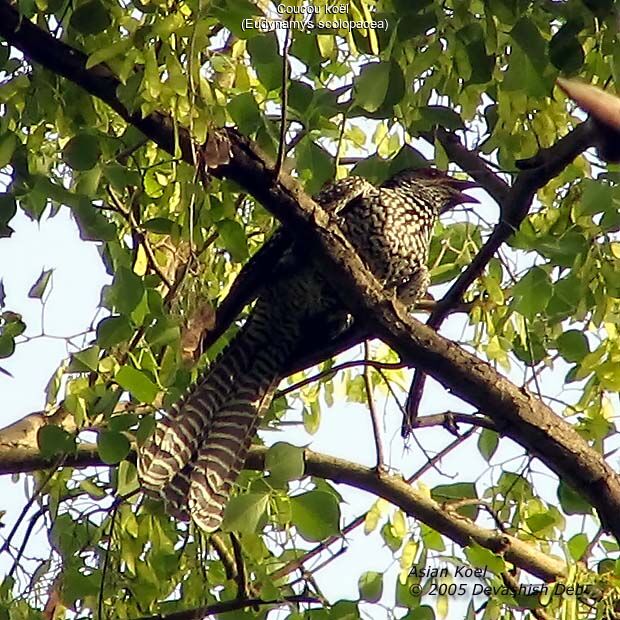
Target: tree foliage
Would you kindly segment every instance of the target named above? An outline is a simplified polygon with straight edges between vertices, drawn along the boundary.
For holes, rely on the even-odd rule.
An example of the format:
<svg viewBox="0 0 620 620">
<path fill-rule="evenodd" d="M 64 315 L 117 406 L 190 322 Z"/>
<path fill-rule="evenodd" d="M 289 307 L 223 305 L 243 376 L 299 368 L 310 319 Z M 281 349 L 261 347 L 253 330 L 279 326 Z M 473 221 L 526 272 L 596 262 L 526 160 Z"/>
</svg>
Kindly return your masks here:
<svg viewBox="0 0 620 620">
<path fill-rule="evenodd" d="M 29 521 L 46 523 L 51 554 L 26 581 L 20 567 L 30 531 L 10 530 L 4 550 L 13 554 L 15 566 L 0 588 L 0 618 L 141 618 L 156 613 L 181 619 L 219 613 L 241 618 L 265 617 L 275 605 L 289 618 L 359 618 L 363 613 L 423 618 L 612 617 L 619 597 L 620 482 L 613 470 L 620 377 L 620 237 L 618 170 L 587 151 L 601 129 L 583 118 L 554 82 L 561 75 L 603 85 L 617 81 L 620 64 L 616 10 L 611 1 L 530 2 L 526 0 L 445 1 L 338 0 L 350 21 L 374 20 L 386 27 L 324 28 L 326 0 L 317 0 L 314 27 L 266 32 L 246 24 L 277 18 L 274 4 L 244 0 L 186 1 L 0 0 L 0 105 L 0 162 L 8 186 L 0 198 L 0 236 L 9 237 L 17 209 L 39 222 L 69 208 L 84 240 L 96 242 L 111 281 L 100 294 L 105 315 L 47 384 L 45 414 L 35 413 L 0 433 L 0 472 L 30 472 L 36 483 Z M 444 427 L 440 454 L 407 479 L 291 445 L 285 437 L 270 447 L 255 446 L 227 510 L 223 531 L 206 541 L 195 529 L 164 514 L 158 503 L 139 496 L 133 447 L 152 430 L 154 411 L 173 404 L 238 329 L 233 320 L 269 276 L 269 252 L 257 253 L 276 228 L 277 217 L 291 233 L 315 241 L 317 258 L 350 298 L 353 314 L 368 316 L 369 335 L 388 343 L 354 351 L 356 362 L 327 361 L 292 374 L 265 418 L 265 427 L 300 418 L 311 437 L 332 405 L 353 401 L 375 412 L 378 403 L 403 401 L 409 387 L 405 364 L 418 367 L 409 402 L 421 415 L 413 422 L 415 439 L 429 426 Z M 337 234 L 298 188 L 312 195 L 328 180 L 354 172 L 378 183 L 396 170 L 426 163 L 469 173 L 499 206 L 499 216 L 485 206 L 441 220 L 429 255 L 437 304 L 427 322 L 465 327 L 459 342 L 449 342 L 405 315 L 397 304 L 386 305 L 353 256 L 338 254 Z M 324 600 L 312 574 L 316 557 L 324 558 L 358 527 L 374 546 L 389 548 L 399 570 L 361 572 L 357 600 Z M 0 358 L 10 358 L 28 326 L 6 306 L 0 286 Z M 465 465 L 476 451 L 487 465 L 486 472 L 462 468 L 457 479 L 427 486 L 428 473 L 450 452 Z M 461 411 L 446 411 L 422 401 L 425 371 L 463 401 Z M 346 484 L 373 494 L 370 510 L 344 521 Z M 590 587 L 580 598 L 523 591 L 528 582 Z M 483 570 L 479 598 L 472 599 L 472 584 L 454 573 L 462 565 Z M 44 301 L 51 274 L 44 271 L 29 293 Z M 449 565 L 452 582 L 427 571 Z M 291 78 L 282 80 L 284 48 Z M 333 560 L 357 575 L 344 556 Z M 96 431 L 94 446 L 83 430 Z"/>
</svg>

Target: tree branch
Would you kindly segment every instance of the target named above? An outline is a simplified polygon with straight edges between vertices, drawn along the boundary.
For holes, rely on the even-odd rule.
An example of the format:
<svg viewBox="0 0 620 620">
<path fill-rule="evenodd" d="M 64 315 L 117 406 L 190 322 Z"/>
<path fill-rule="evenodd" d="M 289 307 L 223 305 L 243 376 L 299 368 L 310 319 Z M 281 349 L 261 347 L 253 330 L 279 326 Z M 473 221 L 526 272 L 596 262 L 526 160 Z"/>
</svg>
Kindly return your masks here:
<svg viewBox="0 0 620 620">
<path fill-rule="evenodd" d="M 484 416 L 448 411 L 443 413 L 433 414 L 417 417 L 414 422 L 413 428 L 425 428 L 437 426 L 443 426 L 451 432 L 458 431 L 458 424 L 461 423 L 492 430 L 497 430 L 496 426 L 490 418 Z"/>
<path fill-rule="evenodd" d="M 547 581 L 552 581 L 564 575 L 566 567 L 564 563 L 541 552 L 533 546 L 510 535 L 483 528 L 447 507 L 436 502 L 427 495 L 416 490 L 400 476 L 384 474 L 378 476 L 376 470 L 342 459 L 321 454 L 305 449 L 304 453 L 305 475 L 316 476 L 361 489 L 387 500 L 400 508 L 410 516 L 424 523 L 464 547 L 470 545 L 473 540 L 497 553 L 501 553 L 507 560 L 536 576 Z M 0 450 L 0 474 L 39 470 L 49 465 L 49 461 L 41 456 L 36 445 L 31 445 L 29 457 L 22 463 L 17 463 L 15 458 Z M 74 467 L 105 466 L 98 456 L 94 445 L 80 445 L 76 455 L 67 455 L 65 465 Z M 261 446 L 253 446 L 244 467 L 263 471 L 268 448 Z M 23 446 L 20 455 L 24 455 Z"/>
</svg>

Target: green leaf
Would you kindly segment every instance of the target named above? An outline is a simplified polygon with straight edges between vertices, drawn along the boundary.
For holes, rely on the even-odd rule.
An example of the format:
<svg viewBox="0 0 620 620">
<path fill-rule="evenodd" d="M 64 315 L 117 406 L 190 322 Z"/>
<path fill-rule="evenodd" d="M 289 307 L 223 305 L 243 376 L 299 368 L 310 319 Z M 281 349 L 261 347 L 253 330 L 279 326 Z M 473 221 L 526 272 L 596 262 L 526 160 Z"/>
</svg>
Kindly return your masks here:
<svg viewBox="0 0 620 620">
<path fill-rule="evenodd" d="M 389 62 L 367 63 L 361 70 L 360 75 L 354 80 L 354 99 L 356 103 L 369 112 L 373 112 L 377 111 L 384 101 L 388 91 L 391 65 Z"/>
<path fill-rule="evenodd" d="M 4 167 L 11 162 L 12 157 L 18 142 L 17 137 L 13 132 L 9 131 L 0 136 L 0 168 Z"/>
<path fill-rule="evenodd" d="M 269 33 L 261 36 L 254 37 L 247 42 L 247 48 L 253 62 L 256 63 L 270 63 L 274 58 L 274 56 L 278 56 L 278 44 L 277 39 L 274 33 Z"/>
<path fill-rule="evenodd" d="M 338 534 L 340 530 L 340 507 L 335 497 L 330 493 L 315 490 L 291 498 L 292 512 L 293 516 L 292 520 L 300 535 L 308 541 L 317 542 L 323 540 L 331 535 Z"/>
<path fill-rule="evenodd" d="M 466 82 L 469 84 L 483 84 L 489 82 L 492 77 L 496 59 L 493 54 L 487 54 L 484 31 L 479 23 L 469 24 L 459 31 L 458 36 L 464 44 L 471 69 L 471 74 Z"/>
<path fill-rule="evenodd" d="M 478 448 L 480 453 L 487 462 L 491 460 L 492 456 L 495 454 L 499 441 L 499 436 L 497 432 L 490 429 L 484 428 L 481 432 L 478 441 Z"/>
<path fill-rule="evenodd" d="M 152 403 L 159 392 L 158 386 L 151 381 L 146 374 L 130 366 L 125 365 L 121 367 L 116 374 L 115 379 L 120 386 L 131 393 L 139 401 L 145 403 Z"/>
<path fill-rule="evenodd" d="M 124 54 L 135 44 L 131 37 L 127 37 L 105 47 L 96 50 L 91 54 L 89 56 L 86 62 L 86 69 L 90 69 L 98 64 L 106 62 L 117 56 Z"/>
<path fill-rule="evenodd" d="M 68 372 L 84 372 L 97 371 L 98 367 L 100 348 L 95 345 L 78 352 L 73 353 L 71 356 L 71 361 L 68 368 Z"/>
<path fill-rule="evenodd" d="M 435 28 L 438 23 L 438 18 L 435 10 L 429 10 L 416 15 L 407 15 L 405 19 L 399 20 L 397 30 L 398 39 L 403 42 L 418 36 L 422 35 L 430 29 Z M 408 9 L 412 9 L 419 6 L 418 1 L 414 4 L 409 0 L 404 0 L 398 3 L 407 5 Z"/>
<path fill-rule="evenodd" d="M 557 494 L 563 511 L 569 515 L 576 514 L 592 514 L 592 506 L 578 493 L 571 487 L 562 480 L 559 482 Z"/>
<path fill-rule="evenodd" d="M 65 163 L 75 170 L 88 170 L 94 167 L 99 160 L 100 154 L 99 142 L 93 134 L 83 133 L 72 138 L 64 147 L 62 156 Z"/>
<path fill-rule="evenodd" d="M 306 184 L 306 191 L 311 194 L 318 192 L 326 182 L 334 179 L 335 170 L 333 158 L 320 146 L 316 144 L 310 139 L 305 139 L 301 141 L 296 150 L 297 161 L 298 169 L 306 171 L 311 171 L 312 177 L 310 181 Z"/>
<path fill-rule="evenodd" d="M 376 603 L 381 599 L 383 591 L 383 576 L 381 573 L 373 571 L 366 571 L 360 575 L 358 582 L 358 586 L 361 599 L 372 603 Z"/>
<path fill-rule="evenodd" d="M 582 22 L 569 21 L 562 26 L 555 34 L 549 43 L 549 58 L 552 64 L 558 69 L 567 74 L 574 74 L 581 68 L 585 60 L 585 55 L 582 47 L 577 38 L 578 35 L 583 26 Z"/>
<path fill-rule="evenodd" d="M 548 275 L 544 270 L 539 267 L 533 267 L 527 273 L 513 288 L 513 308 L 527 318 L 533 319 L 538 314 L 544 311 L 553 293 L 553 288 Z"/>
<path fill-rule="evenodd" d="M 101 499 L 106 497 L 106 490 L 103 488 L 96 485 L 93 481 L 89 479 L 84 479 L 79 484 L 79 488 L 86 493 L 93 499 Z"/>
<path fill-rule="evenodd" d="M 478 499 L 475 483 L 462 482 L 444 485 L 438 485 L 431 490 L 431 497 L 439 503 L 449 502 L 466 498 Z M 458 508 L 457 512 L 473 520 L 477 517 L 479 506 L 475 505 L 471 505 Z"/>
<path fill-rule="evenodd" d="M 0 68 L 4 68 L 6 64 L 10 57 L 10 50 L 8 45 L 4 44 L 0 45 Z"/>
<path fill-rule="evenodd" d="M 237 262 L 242 262 L 247 258 L 248 252 L 247 241 L 243 227 L 239 223 L 234 220 L 226 219 L 216 223 L 217 230 L 221 237 L 224 246 L 230 253 L 233 259 Z"/>
<path fill-rule="evenodd" d="M 226 531 L 231 531 L 248 534 L 253 534 L 259 531 L 266 521 L 266 510 L 269 498 L 267 494 L 259 493 L 247 493 L 230 499 L 225 509 L 222 525 L 222 529 Z"/>
<path fill-rule="evenodd" d="M 98 212 L 93 204 L 88 200 L 84 198 L 80 198 L 72 207 L 80 233 L 80 239 L 87 241 L 111 241 L 116 238 L 117 229 L 115 224 L 107 219 L 102 213 Z"/>
<path fill-rule="evenodd" d="M 320 426 L 321 417 L 320 404 L 315 400 L 310 401 L 310 406 L 304 406 L 302 410 L 302 419 L 305 431 L 310 434 L 315 434 L 318 430 Z"/>
<path fill-rule="evenodd" d="M 278 45 L 275 33 L 272 32 L 251 38 L 247 43 L 247 49 L 252 61 L 252 65 L 256 72 L 259 80 L 265 88 L 269 91 L 279 88 L 281 84 L 282 65 L 278 49 Z"/>
<path fill-rule="evenodd" d="M 159 217 L 148 220 L 143 224 L 144 228 L 149 231 L 160 234 L 170 235 L 176 227 L 178 230 L 178 225 L 171 220 L 166 218 Z"/>
<path fill-rule="evenodd" d="M 115 163 L 111 163 L 102 167 L 103 173 L 105 177 L 115 189 L 121 191 L 128 187 L 135 187 L 141 185 L 141 179 L 140 175 L 137 171 L 128 169 L 124 166 L 119 165 Z M 149 222 L 145 222 L 144 227 L 148 229 L 146 225 Z"/>
<path fill-rule="evenodd" d="M 298 80 L 293 80 L 289 83 L 288 92 L 288 100 L 289 106 L 303 117 L 307 111 L 312 109 L 312 105 L 314 94 L 314 89 L 309 85 Z"/>
<path fill-rule="evenodd" d="M 240 131 L 247 135 L 252 135 L 263 126 L 263 120 L 261 112 L 252 94 L 248 92 L 235 96 L 230 102 L 227 107 L 229 113 L 233 121 Z"/>
<path fill-rule="evenodd" d="M 152 31 L 153 35 L 164 38 L 170 35 L 181 28 L 184 24 L 183 15 L 179 12 L 171 12 L 166 16 L 155 21 Z"/>
<path fill-rule="evenodd" d="M 402 69 L 398 62 L 391 60 L 390 63 L 390 67 L 387 90 L 383 104 L 383 107 L 388 106 L 391 108 L 402 101 L 406 93 L 407 87 Z"/>
<path fill-rule="evenodd" d="M 136 441 L 139 446 L 143 446 L 146 441 L 153 433 L 155 429 L 156 425 L 156 419 L 152 416 L 146 416 L 142 418 L 142 419 L 136 432 Z"/>
<path fill-rule="evenodd" d="M 571 538 L 568 542 L 568 548 L 572 558 L 576 561 L 580 560 L 587 549 L 589 544 L 588 536 L 584 533 L 578 533 Z"/>
<path fill-rule="evenodd" d="M 420 526 L 421 535 L 424 546 L 428 549 L 437 551 L 441 552 L 445 550 L 445 545 L 442 536 L 437 531 L 422 523 Z"/>
<path fill-rule="evenodd" d="M 385 523 L 381 529 L 381 535 L 387 547 L 394 553 L 401 547 L 403 541 L 403 537 L 398 534 L 393 526 L 389 523 Z"/>
<path fill-rule="evenodd" d="M 135 309 L 141 300 L 144 294 L 144 284 L 142 279 L 131 270 L 125 267 L 119 267 L 115 275 L 114 282 L 111 291 L 111 302 L 121 314 L 129 314 Z"/>
<path fill-rule="evenodd" d="M 72 14 L 69 23 L 76 30 L 82 34 L 87 35 L 93 35 L 103 31 L 111 24 L 111 20 L 107 10 L 100 0 L 89 0 L 78 7 Z"/>
<path fill-rule="evenodd" d="M 574 215 L 576 218 L 582 215 L 592 215 L 611 210 L 618 210 L 614 203 L 615 192 L 614 188 L 607 183 L 597 179 L 583 179 L 579 186 L 581 192 L 581 196 L 574 206 Z"/>
<path fill-rule="evenodd" d="M 433 608 L 428 605 L 422 605 L 414 608 L 405 616 L 400 620 L 436 620 L 436 616 Z"/>
<path fill-rule="evenodd" d="M 5 311 L 0 317 L 4 323 L 2 326 L 2 334 L 8 336 L 12 337 L 12 338 L 22 334 L 26 330 L 26 325 L 23 321 L 21 315 L 10 311 Z"/>
<path fill-rule="evenodd" d="M 553 515 L 549 512 L 542 513 L 537 513 L 530 516 L 526 518 L 526 522 L 528 526 L 533 533 L 537 533 L 555 524 L 556 520 Z"/>
<path fill-rule="evenodd" d="M 563 333 L 557 338 L 556 343 L 558 351 L 567 362 L 580 362 L 590 351 L 588 341 L 584 333 L 577 330 L 570 330 Z"/>
<path fill-rule="evenodd" d="M 146 335 L 147 340 L 151 346 L 160 346 L 174 344 L 180 339 L 180 329 L 178 325 L 166 317 L 165 316 L 158 319 L 155 324 L 147 330 Z"/>
<path fill-rule="evenodd" d="M 48 270 L 43 270 L 39 276 L 36 281 L 30 289 L 28 293 L 28 297 L 38 299 L 42 299 L 43 296 L 49 284 L 53 270 L 54 269 Z"/>
<path fill-rule="evenodd" d="M 37 441 L 41 455 L 45 458 L 50 458 L 56 455 L 68 454 L 74 451 L 75 447 L 75 438 L 61 427 L 49 424 L 40 428 L 37 433 Z"/>
<path fill-rule="evenodd" d="M 497 574 L 500 574 L 506 570 L 506 564 L 503 558 L 477 543 L 473 542 L 472 544 L 464 549 L 465 554 L 471 566 L 479 568 L 487 568 Z"/>
<path fill-rule="evenodd" d="M 17 206 L 14 195 L 8 193 L 0 193 L 0 238 L 6 237 L 10 237 L 14 231 L 8 224 L 16 214 L 17 210 Z"/>
<path fill-rule="evenodd" d="M 210 12 L 217 18 L 219 22 L 236 36 L 243 39 L 256 35 L 257 31 L 244 29 L 242 27 L 244 20 L 257 14 L 257 8 L 253 3 L 248 0 L 234 0 L 230 2 L 214 3 L 209 6 Z"/>
<path fill-rule="evenodd" d="M 100 347 L 104 348 L 108 348 L 121 342 L 129 340 L 133 333 L 133 328 L 129 320 L 126 316 L 122 315 L 121 316 L 107 317 L 101 320 L 97 326 L 96 331 L 97 337 L 97 341 Z"/>
<path fill-rule="evenodd" d="M 133 413 L 124 413 L 120 414 L 114 415 L 108 420 L 108 430 L 115 431 L 126 431 L 128 430 L 138 423 L 138 416 Z"/>
<path fill-rule="evenodd" d="M 522 17 L 515 25 L 510 33 L 511 36 L 532 63 L 532 66 L 541 68 L 546 66 L 546 43 L 539 30 L 532 20 L 527 17 Z"/>
<path fill-rule="evenodd" d="M 395 601 L 398 606 L 405 607 L 409 609 L 417 608 L 420 601 L 420 595 L 413 595 L 414 587 L 419 585 L 419 578 L 409 576 L 404 584 L 400 579 L 396 579 L 395 596 Z M 410 611 L 410 615 L 404 617 L 408 620 L 418 620 L 419 616 L 412 616 Z"/>
<path fill-rule="evenodd" d="M 505 74 L 503 82 L 503 87 L 505 91 L 513 91 L 519 93 L 524 93 L 533 97 L 537 97 L 550 96 L 553 86 L 553 75 L 541 74 L 541 67 L 548 67 L 547 62 L 540 66 L 535 66 L 532 60 L 528 57 L 526 52 L 515 46 L 510 53 L 508 69 Z"/>
<path fill-rule="evenodd" d="M 116 491 L 119 496 L 124 496 L 135 491 L 141 486 L 138 478 L 136 466 L 132 463 L 124 459 L 119 466 L 117 474 L 117 486 Z"/>
<path fill-rule="evenodd" d="M 419 110 L 421 116 L 421 120 L 415 123 L 415 126 L 421 130 L 429 130 L 437 126 L 451 130 L 465 129 L 464 121 L 458 113 L 452 109 L 441 105 L 422 106 Z"/>
<path fill-rule="evenodd" d="M 302 448 L 283 442 L 278 442 L 269 448 L 265 458 L 265 469 L 270 472 L 271 476 L 280 480 L 286 481 L 299 479 L 303 477 L 304 471 L 304 452 Z"/>
<path fill-rule="evenodd" d="M 131 448 L 130 443 L 126 436 L 119 432 L 105 430 L 100 432 L 97 437 L 97 445 L 99 454 L 104 463 L 111 465 L 119 463 L 122 460 L 129 454 Z"/>
</svg>

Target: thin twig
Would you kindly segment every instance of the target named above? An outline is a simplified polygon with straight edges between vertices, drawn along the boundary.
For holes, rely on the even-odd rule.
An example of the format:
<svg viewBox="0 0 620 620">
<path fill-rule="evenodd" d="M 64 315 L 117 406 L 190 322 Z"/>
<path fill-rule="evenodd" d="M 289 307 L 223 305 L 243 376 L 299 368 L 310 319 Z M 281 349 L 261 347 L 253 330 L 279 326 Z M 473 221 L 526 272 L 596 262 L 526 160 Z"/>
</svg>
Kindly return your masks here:
<svg viewBox="0 0 620 620">
<path fill-rule="evenodd" d="M 278 151 L 274 172 L 274 176 L 277 182 L 283 166 L 286 150 L 287 115 L 288 99 L 289 66 L 288 59 L 289 47 L 291 39 L 292 28 L 287 29 L 285 39 L 283 43 L 282 58 L 282 74 L 281 97 L 281 109 L 280 132 Z"/>
<path fill-rule="evenodd" d="M 110 560 L 110 549 L 112 544 L 112 540 L 115 522 L 118 510 L 122 502 L 122 498 L 118 498 L 114 502 L 112 509 L 109 533 L 108 536 L 108 546 L 105 552 L 104 560 L 98 598 L 98 620 L 103 620 L 103 605 L 105 580 Z"/>
<path fill-rule="evenodd" d="M 24 538 L 15 558 L 12 566 L 8 574 L 8 577 L 11 577 L 14 573 L 18 566 L 27 544 L 31 533 L 34 528 L 40 517 L 44 515 L 47 510 L 47 506 L 43 506 L 31 517 L 30 522 L 24 535 Z"/>
<path fill-rule="evenodd" d="M 169 290 L 172 288 L 172 284 L 158 265 L 153 251 L 146 235 L 141 229 L 133 214 L 132 210 L 125 210 L 120 199 L 109 186 L 107 192 L 109 197 L 117 211 L 125 218 L 133 232 L 134 232 L 139 243 L 144 249 L 149 267 L 156 273 Z"/>
<path fill-rule="evenodd" d="M 277 398 L 287 395 L 317 381 L 328 378 L 345 369 L 359 367 L 367 367 L 379 370 L 398 370 L 404 368 L 406 364 L 398 363 L 394 363 L 380 362 L 372 360 L 353 360 L 355 361 L 344 362 L 327 369 L 300 381 L 277 392 L 275 396 Z"/>
<path fill-rule="evenodd" d="M 486 428 L 492 430 L 498 430 L 493 421 L 486 417 L 469 414 L 448 411 L 442 413 L 427 415 L 416 418 L 412 428 L 426 428 L 436 426 L 445 426 L 449 431 L 457 430 L 456 424 L 463 423 L 478 427 Z"/>
<path fill-rule="evenodd" d="M 580 562 L 586 563 L 603 534 L 605 533 L 603 528 L 601 526 L 588 544 L 579 558 Z"/>
<path fill-rule="evenodd" d="M 376 466 L 378 471 L 382 470 L 385 466 L 385 462 L 380 433 L 380 427 L 377 413 L 374 401 L 370 372 L 370 365 L 364 364 L 363 379 L 366 391 L 369 410 L 373 429 L 373 433 L 376 453 L 377 464 Z M 364 351 L 365 361 L 369 363 L 370 351 L 367 339 L 364 343 Z"/>
<path fill-rule="evenodd" d="M 56 472 L 63 464 L 66 458 L 66 455 L 61 455 L 51 467 L 49 472 L 45 476 L 39 487 L 35 490 L 22 509 L 14 525 L 1 548 L 0 549 L 0 554 L 8 550 L 11 542 L 28 511 L 47 485 Z"/>
<path fill-rule="evenodd" d="M 236 535 L 231 532 L 230 538 L 233 549 L 237 575 L 236 581 L 238 590 L 236 595 L 240 599 L 246 599 L 250 596 L 249 587 L 246 575 L 244 559 L 240 542 Z"/>
</svg>

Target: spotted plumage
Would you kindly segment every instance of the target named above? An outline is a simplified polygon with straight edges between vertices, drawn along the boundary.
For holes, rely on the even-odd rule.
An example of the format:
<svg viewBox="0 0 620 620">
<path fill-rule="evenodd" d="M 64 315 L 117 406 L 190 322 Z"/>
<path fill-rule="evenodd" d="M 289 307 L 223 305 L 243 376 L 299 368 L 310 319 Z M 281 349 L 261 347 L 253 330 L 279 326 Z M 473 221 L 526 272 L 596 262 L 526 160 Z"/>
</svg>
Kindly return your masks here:
<svg viewBox="0 0 620 620">
<path fill-rule="evenodd" d="M 180 518 L 191 518 L 206 532 L 214 531 L 220 525 L 224 508 L 264 411 L 268 408 L 278 382 L 286 375 L 290 362 L 302 347 L 306 355 L 313 346 L 320 351 L 347 320 L 347 310 L 312 260 L 292 246 L 283 256 L 268 283 L 264 286 L 248 319 L 226 350 L 180 402 L 174 405 L 158 422 L 153 436 L 138 450 L 138 470 L 143 487 L 149 494 L 163 497 L 168 512 Z M 388 290 L 393 290 L 404 303 L 412 304 L 425 293 L 429 280 L 426 264 L 432 229 L 438 215 L 457 204 L 476 200 L 461 192 L 473 185 L 432 169 L 402 171 L 377 188 L 361 177 L 348 177 L 329 186 L 314 198 L 318 203 L 337 216 L 343 232 L 369 268 Z"/>
</svg>

